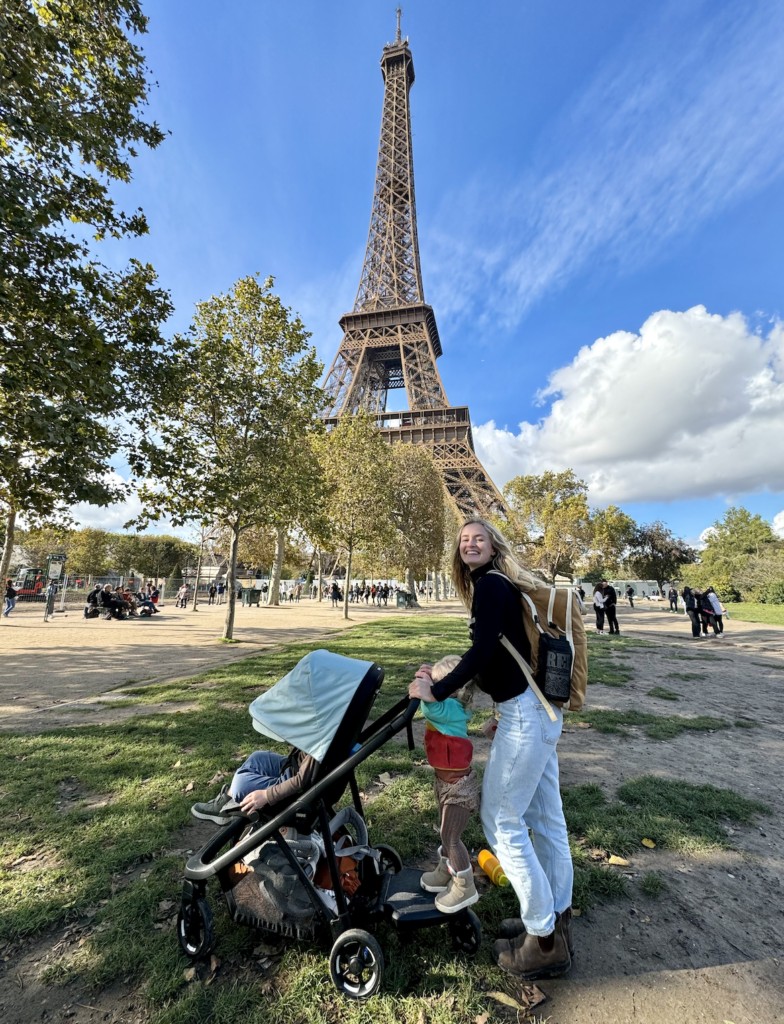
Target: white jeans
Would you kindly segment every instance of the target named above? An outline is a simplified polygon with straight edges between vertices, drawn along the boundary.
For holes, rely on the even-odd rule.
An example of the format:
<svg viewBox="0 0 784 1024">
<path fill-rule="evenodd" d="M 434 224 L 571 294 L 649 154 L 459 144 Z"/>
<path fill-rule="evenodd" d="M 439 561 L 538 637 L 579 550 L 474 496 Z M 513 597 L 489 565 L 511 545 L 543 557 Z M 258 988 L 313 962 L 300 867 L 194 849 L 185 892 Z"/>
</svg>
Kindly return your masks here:
<svg viewBox="0 0 784 1024">
<path fill-rule="evenodd" d="M 484 832 L 519 899 L 522 919 L 529 934 L 545 936 L 552 933 L 555 923 L 555 912 L 563 912 L 572 902 L 573 869 L 560 793 L 556 745 L 562 731 L 563 713 L 555 707 L 557 722 L 551 722 L 540 702 L 529 688 L 521 695 L 498 705 L 500 721 L 492 744 L 483 782 L 481 816 Z"/>
</svg>

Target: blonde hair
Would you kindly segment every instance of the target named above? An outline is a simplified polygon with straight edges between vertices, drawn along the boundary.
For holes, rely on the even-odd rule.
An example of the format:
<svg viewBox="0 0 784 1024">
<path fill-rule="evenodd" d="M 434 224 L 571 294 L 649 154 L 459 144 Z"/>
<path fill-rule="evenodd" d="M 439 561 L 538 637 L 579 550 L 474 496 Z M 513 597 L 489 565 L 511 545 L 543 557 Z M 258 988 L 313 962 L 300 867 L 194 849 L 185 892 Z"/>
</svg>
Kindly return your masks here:
<svg viewBox="0 0 784 1024">
<path fill-rule="evenodd" d="M 523 592 L 531 591 L 542 585 L 542 581 L 522 566 L 515 558 L 509 543 L 496 527 L 484 519 L 478 517 L 466 520 L 458 531 L 453 547 L 452 562 L 452 578 L 456 589 L 465 606 L 470 610 L 473 594 L 473 584 L 469 567 L 464 564 L 460 555 L 460 539 L 463 531 L 468 525 L 479 525 L 486 531 L 495 552 L 492 561 L 492 567 L 503 573 Z"/>
<path fill-rule="evenodd" d="M 447 655 L 442 658 L 432 666 L 431 675 L 433 682 L 438 682 L 451 672 L 461 662 L 462 658 L 457 655 Z M 449 696 L 453 697 L 465 706 L 469 704 L 473 698 L 476 684 L 474 678 Z"/>
</svg>

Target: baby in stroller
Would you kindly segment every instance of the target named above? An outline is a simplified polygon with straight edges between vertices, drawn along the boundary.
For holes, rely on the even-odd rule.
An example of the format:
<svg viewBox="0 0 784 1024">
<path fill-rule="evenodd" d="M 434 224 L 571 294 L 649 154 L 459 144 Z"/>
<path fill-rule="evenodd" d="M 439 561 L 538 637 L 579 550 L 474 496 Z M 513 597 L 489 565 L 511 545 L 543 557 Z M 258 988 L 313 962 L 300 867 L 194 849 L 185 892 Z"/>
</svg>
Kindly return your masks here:
<svg viewBox="0 0 784 1024">
<path fill-rule="evenodd" d="M 434 899 L 421 887 L 421 870 L 406 868 L 394 848 L 382 843 L 370 844 L 355 768 L 404 729 L 413 750 L 411 723 L 420 702 L 405 697 L 373 722 L 369 716 L 384 677 L 380 666 L 320 650 L 306 655 L 289 674 L 250 704 L 254 728 L 272 739 L 295 746 L 288 758 L 260 750 L 247 759 L 215 800 L 193 806 L 194 815 L 223 826 L 185 864 L 177 937 L 185 954 L 194 960 L 208 955 L 215 943 L 211 909 L 205 893 L 212 878 L 220 884 L 232 919 L 282 937 L 331 940 L 330 974 L 337 989 L 350 998 L 365 999 L 379 990 L 385 958 L 371 928 L 382 920 L 406 934 L 413 929 L 446 925 L 455 949 L 472 954 L 479 950 L 482 929 L 476 916 L 466 908 L 446 916 L 434 906 Z M 348 786 L 351 800 L 343 800 Z"/>
</svg>

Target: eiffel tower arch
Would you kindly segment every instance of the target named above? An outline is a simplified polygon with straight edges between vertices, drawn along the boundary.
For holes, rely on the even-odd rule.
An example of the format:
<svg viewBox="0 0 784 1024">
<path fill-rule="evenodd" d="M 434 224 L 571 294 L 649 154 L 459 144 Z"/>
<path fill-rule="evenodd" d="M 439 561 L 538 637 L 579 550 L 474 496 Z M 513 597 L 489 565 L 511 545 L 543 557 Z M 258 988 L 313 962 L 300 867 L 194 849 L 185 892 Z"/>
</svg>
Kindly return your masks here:
<svg viewBox="0 0 784 1024">
<path fill-rule="evenodd" d="M 475 454 L 467 406 L 450 406 L 436 363 L 442 349 L 433 309 L 424 300 L 417 229 L 409 95 L 414 79 L 413 59 L 406 39 L 401 39 L 399 16 L 396 40 L 383 48 L 381 63 L 384 92 L 379 150 L 367 246 L 354 308 L 339 320 L 344 336 L 324 382 L 328 405 L 325 415 L 328 426 L 363 409 L 374 415 L 380 430 L 390 443 L 400 442 L 425 445 L 430 449 L 449 493 L 463 516 L 506 514 L 503 499 Z M 405 388 L 407 410 L 387 412 L 389 391 Z"/>
</svg>

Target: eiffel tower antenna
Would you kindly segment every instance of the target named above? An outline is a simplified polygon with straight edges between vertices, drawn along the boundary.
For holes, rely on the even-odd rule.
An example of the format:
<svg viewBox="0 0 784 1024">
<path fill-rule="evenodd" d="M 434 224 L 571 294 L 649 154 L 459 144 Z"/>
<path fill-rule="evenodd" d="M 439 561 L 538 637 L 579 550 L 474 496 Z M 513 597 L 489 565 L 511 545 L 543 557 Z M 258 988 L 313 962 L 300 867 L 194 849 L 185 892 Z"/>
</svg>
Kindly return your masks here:
<svg viewBox="0 0 784 1024">
<path fill-rule="evenodd" d="M 383 48 L 381 60 L 384 94 L 376 177 L 366 251 L 353 311 L 339 319 L 344 336 L 323 386 L 328 396 L 327 425 L 335 425 L 341 417 L 355 415 L 361 408 L 375 415 L 377 424 L 388 441 L 421 444 L 430 449 L 450 495 L 463 516 L 506 514 L 504 501 L 475 454 L 468 408 L 450 406 L 436 364 L 442 349 L 433 309 L 424 299 L 417 230 L 409 93 L 414 80 L 413 59 L 406 39 L 401 39 L 401 8 L 397 9 L 397 39 Z M 396 412 L 386 410 L 390 390 L 405 389 L 408 409 Z"/>
<path fill-rule="evenodd" d="M 395 42 L 399 44 L 401 41 L 401 24 L 402 10 L 401 6 L 396 8 L 397 23 L 396 38 Z"/>
</svg>

